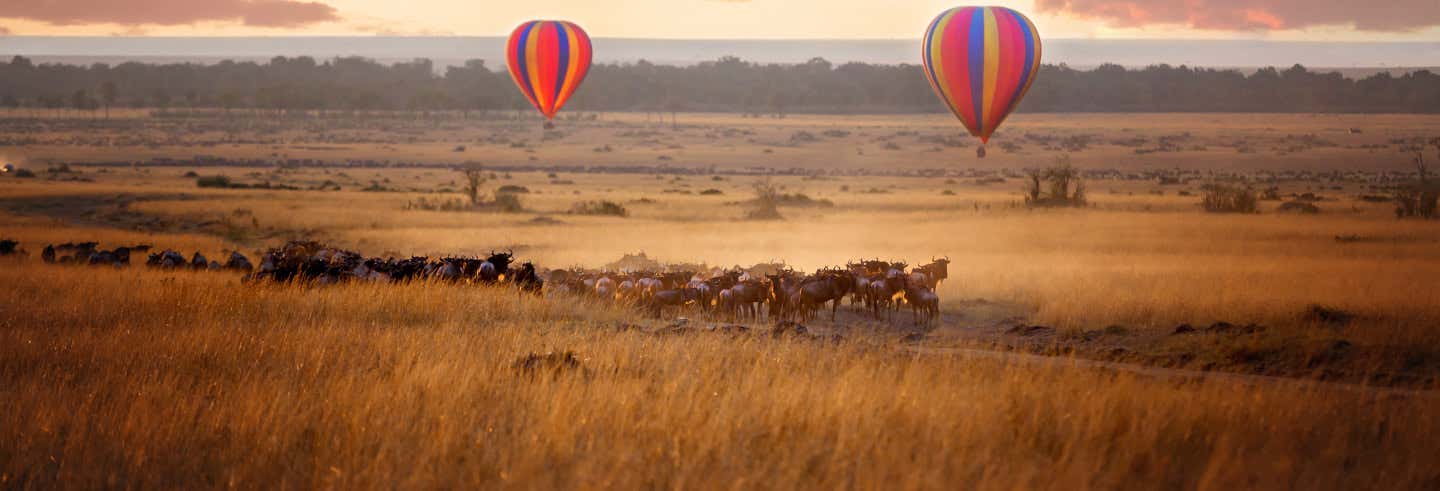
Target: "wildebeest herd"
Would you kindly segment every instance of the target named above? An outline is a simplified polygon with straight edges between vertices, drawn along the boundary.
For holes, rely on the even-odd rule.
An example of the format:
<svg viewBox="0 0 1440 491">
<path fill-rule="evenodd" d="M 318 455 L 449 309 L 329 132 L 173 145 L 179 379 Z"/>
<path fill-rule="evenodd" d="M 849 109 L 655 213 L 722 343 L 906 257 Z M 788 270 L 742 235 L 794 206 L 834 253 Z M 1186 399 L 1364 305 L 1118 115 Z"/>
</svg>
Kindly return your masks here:
<svg viewBox="0 0 1440 491">
<path fill-rule="evenodd" d="M 98 242 L 47 244 L 40 257 L 47 264 L 68 264 L 124 268 L 131 265 L 132 255 L 146 255 L 145 265 L 150 268 L 243 272 L 245 282 L 290 282 L 325 285 L 347 282 L 402 282 L 424 280 L 485 284 L 508 282 L 525 291 L 541 292 L 544 282 L 535 266 L 528 261 L 512 269 L 513 257 L 512 252 L 492 253 L 486 258 L 446 257 L 435 259 L 419 256 L 406 259 L 367 257 L 356 252 L 327 246 L 314 241 L 292 241 L 261 254 L 258 268 L 240 251 L 229 251 L 226 262 L 208 259 L 200 252 L 195 252 L 187 259 L 183 253 L 169 249 L 154 253 L 151 245 L 120 246 L 109 249 L 100 248 Z M 15 241 L 7 239 L 0 243 L 0 255 L 26 256 Z"/>
<path fill-rule="evenodd" d="M 644 271 L 602 271 L 573 268 L 543 272 L 527 261 L 514 268 L 514 252 L 491 252 L 487 257 L 372 257 L 311 241 L 293 241 L 260 254 L 258 268 L 240 251 L 229 251 L 227 261 L 210 260 L 197 251 L 187 259 L 182 253 L 167 249 L 152 253 L 153 245 L 134 245 L 103 249 L 95 242 L 48 244 L 40 255 L 45 263 L 129 267 L 132 255 L 144 254 L 147 268 L 242 272 L 246 283 L 273 282 L 323 285 L 350 282 L 400 283 L 422 281 L 511 286 L 530 293 L 569 294 L 636 307 L 657 316 L 690 311 L 717 318 L 740 321 L 810 321 L 828 305 L 832 321 L 840 305 L 847 299 L 877 319 L 889 319 L 904 306 L 909 306 L 914 324 L 933 322 L 939 317 L 939 298 L 935 290 L 948 276 L 949 258 L 933 259 L 930 263 L 913 267 L 902 261 L 862 260 L 805 274 L 786 266 L 760 265 L 750 268 Z M 25 255 L 16 240 L 0 240 L 0 255 Z"/>
<path fill-rule="evenodd" d="M 419 255 L 408 259 L 367 257 L 353 251 L 329 247 L 313 241 L 292 241 L 279 248 L 271 249 L 263 255 L 258 270 L 246 277 L 246 281 L 309 282 L 329 284 L 353 281 L 366 282 L 405 282 L 427 280 L 461 283 L 488 284 L 508 283 L 528 292 L 541 292 L 544 283 L 534 265 L 528 261 L 513 269 L 514 256 L 512 252 L 491 252 L 486 258 L 445 257 L 434 259 Z"/>
<path fill-rule="evenodd" d="M 658 316 L 669 310 L 694 309 L 706 314 L 739 320 L 808 321 L 828 304 L 832 321 L 842 302 L 848 298 L 852 305 L 862 305 L 876 319 L 887 319 L 903 306 L 909 305 L 914 323 L 935 321 L 939 315 L 939 299 L 935 288 L 948 277 L 948 257 L 912 268 L 900 261 L 865 260 L 852 262 L 843 268 L 824 268 L 807 275 L 789 268 L 715 269 L 707 271 L 636 271 L 614 272 L 571 269 L 550 271 L 549 276 L 552 291 L 576 294 L 643 307 Z"/>
<path fill-rule="evenodd" d="M 249 272 L 254 269 L 247 257 L 237 251 L 232 251 L 225 263 L 208 259 L 201 252 L 196 252 L 187 259 L 182 253 L 168 249 L 158 252 L 150 253 L 154 246 L 148 245 L 121 246 L 110 249 L 101 249 L 98 242 L 47 244 L 41 254 L 42 261 L 51 264 L 73 264 L 122 268 L 131 266 L 132 256 L 137 254 L 146 255 L 145 265 L 152 268 L 208 270 L 223 270 Z"/>
</svg>

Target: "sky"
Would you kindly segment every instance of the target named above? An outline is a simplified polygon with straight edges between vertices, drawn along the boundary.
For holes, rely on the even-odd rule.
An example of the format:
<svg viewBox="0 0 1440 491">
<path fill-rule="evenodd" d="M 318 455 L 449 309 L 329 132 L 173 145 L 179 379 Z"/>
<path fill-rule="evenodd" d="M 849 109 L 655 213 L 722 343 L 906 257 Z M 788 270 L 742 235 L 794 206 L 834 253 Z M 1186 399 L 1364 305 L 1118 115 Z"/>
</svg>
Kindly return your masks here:
<svg viewBox="0 0 1440 491">
<path fill-rule="evenodd" d="M 909 39 L 917 36 L 937 13 L 965 2 L 926 0 L 247 0 L 0 0 L 0 35 L 173 36 L 412 35 L 506 36 L 514 26 L 528 19 L 564 19 L 580 23 L 593 37 L 695 39 Z M 1440 41 L 1440 0 L 1109 0 L 991 0 L 981 5 L 1006 5 L 1029 15 L 1043 34 L 1051 38 L 1114 39 L 1230 39 L 1304 41 Z"/>
</svg>

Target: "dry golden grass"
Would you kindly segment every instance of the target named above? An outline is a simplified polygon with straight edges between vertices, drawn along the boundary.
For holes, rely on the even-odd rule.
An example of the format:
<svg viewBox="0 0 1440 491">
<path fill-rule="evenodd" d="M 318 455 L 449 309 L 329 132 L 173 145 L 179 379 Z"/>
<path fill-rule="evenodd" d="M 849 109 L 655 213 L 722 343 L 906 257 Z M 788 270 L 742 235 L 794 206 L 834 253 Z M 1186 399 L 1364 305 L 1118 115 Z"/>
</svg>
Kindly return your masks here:
<svg viewBox="0 0 1440 491">
<path fill-rule="evenodd" d="M 914 350 L 895 341 L 908 330 L 849 328 L 842 343 L 713 334 L 659 336 L 616 326 L 663 323 L 612 306 L 447 285 L 298 287 L 241 285 L 235 275 L 49 267 L 33 259 L 0 264 L 0 488 L 821 488 L 1179 488 L 1440 488 L 1434 392 L 1215 377 L 1174 378 L 1074 363 L 1034 364 L 1012 357 L 934 354 L 959 346 L 1075 353 L 1147 364 L 1433 387 L 1440 372 L 1439 230 L 1432 223 L 1394 220 L 1387 207 L 1354 199 L 1372 191 L 1359 183 L 1288 182 L 1282 192 L 1316 192 L 1326 197 L 1317 216 L 1280 215 L 1267 202 L 1261 215 L 1205 215 L 1197 208 L 1196 184 L 1162 187 L 1151 181 L 1089 181 L 1090 209 L 1025 211 L 1016 180 L 983 186 L 970 179 L 883 177 L 773 178 L 784 190 L 834 202 L 829 208 L 783 208 L 784 222 L 741 221 L 754 177 L 514 172 L 486 184 L 527 186 L 522 214 L 406 210 L 408 201 L 458 198 L 458 175 L 442 169 L 193 168 L 201 174 L 309 187 L 333 180 L 346 191 L 198 190 L 188 167 L 80 168 L 88 183 L 0 178 L 0 238 L 16 238 L 36 256 L 44 244 L 95 239 L 108 246 L 142 243 L 215 255 L 235 248 L 251 254 L 289 238 L 316 238 L 371 254 L 475 254 L 508 247 L 544 267 L 598 266 L 638 250 L 664 261 L 734 266 L 780 259 L 806 270 L 866 257 L 924 260 L 947 254 L 954 262 L 939 292 L 948 319 Z M 907 134 L 900 151 L 881 150 L 877 138 L 904 132 L 951 134 L 939 117 L 793 117 L 778 121 L 682 114 L 682 130 L 635 138 L 619 133 L 647 126 L 639 115 L 606 115 L 602 121 L 563 128 L 570 136 L 530 149 L 472 141 L 495 133 L 536 143 L 541 131 L 511 123 L 399 123 L 415 143 L 316 146 L 299 122 L 277 144 L 112 146 L 67 144 L 60 132 L 51 143 L 6 149 L 0 158 L 122 160 L 156 157 L 347 158 L 560 165 L 652 164 L 661 153 L 684 165 L 833 168 L 1020 167 L 1050 164 L 1053 153 L 1035 147 L 974 162 L 972 149 L 933 151 Z M 1396 169 L 1405 163 L 1393 150 L 1358 147 L 1440 129 L 1440 119 L 1427 116 L 1022 115 L 1012 122 L 1014 134 L 1097 134 L 1103 140 L 1191 133 L 1210 149 L 1141 156 L 1110 144 L 1073 154 L 1080 167 L 1242 169 Z M 523 354 L 575 350 L 585 369 L 556 377 L 519 375 L 510 364 Z M 1059 329 L 1038 344 L 994 334 L 1002 313 Z M 1169 336 L 1175 325 L 1218 322 L 1266 326 L 1255 334 Z M 624 203 L 629 218 L 573 216 L 563 213 L 582 199 Z M 1316 134 L 1342 145 L 1279 154 L 1269 147 L 1288 134 Z M 1315 304 L 1356 314 L 1346 327 L 1317 325 L 1303 316 Z M 838 142 L 785 145 L 793 132 L 852 131 Z M 1074 343 L 1075 334 L 1123 325 L 1095 346 Z M 1260 142 L 1256 154 L 1213 146 L 1233 138 Z M 749 128 L 751 136 L 708 138 L 724 128 Z M 373 181 L 399 192 L 359 192 Z M 612 141 L 614 153 L 591 151 Z"/>
<path fill-rule="evenodd" d="M 246 287 L 223 275 L 92 270 L 6 264 L 0 306 L 0 484 L 22 488 L 272 488 L 806 488 L 1064 488 L 1428 488 L 1440 483 L 1433 396 L 1395 396 L 1313 386 L 1171 381 L 1077 367 L 1045 367 L 961 357 L 923 356 L 860 341 L 839 344 L 702 334 L 669 338 L 613 328 L 629 314 L 575 302 L 518 296 L 512 292 L 445 286 Z M 509 367 L 517 355 L 571 349 L 583 359 L 584 371 L 527 378 Z"/>
<path fill-rule="evenodd" d="M 1140 335 L 1123 346 L 1159 358 L 1140 361 L 1221 369 L 1234 359 L 1268 358 L 1227 368 L 1295 376 L 1340 368 L 1350 379 L 1385 378 L 1398 373 L 1431 384 L 1440 366 L 1440 346 L 1434 327 L 1440 319 L 1440 291 L 1428 286 L 1440 271 L 1440 230 L 1424 222 L 1393 220 L 1385 206 L 1353 200 L 1362 191 L 1315 190 L 1330 198 L 1316 217 L 1272 213 L 1250 216 L 1200 214 L 1194 197 L 1150 194 L 1155 184 L 1125 181 L 1092 181 L 1092 209 L 1031 211 L 1012 207 L 1019 199 L 1016 181 L 991 185 L 900 177 L 774 178 L 785 190 L 835 202 L 833 208 L 784 208 L 787 221 L 767 222 L 740 221 L 753 177 L 666 176 L 560 173 L 558 185 L 545 172 L 515 172 L 488 183 L 490 189 L 506 184 L 530 188 L 522 198 L 530 213 L 504 214 L 405 210 L 407 201 L 460 198 L 456 193 L 200 190 L 175 167 L 87 171 L 94 183 L 6 182 L 3 195 L 13 200 L 46 199 L 60 204 L 6 219 L 7 235 L 27 240 L 36 251 L 43 243 L 93 239 L 112 244 L 144 242 L 214 255 L 235 247 L 248 253 L 292 237 L 318 238 L 372 254 L 477 254 L 510 247 L 543 267 L 598 266 L 639 250 L 664 261 L 705 263 L 725 267 L 782 259 L 806 271 L 869 256 L 924 261 L 944 254 L 953 260 L 951 280 L 939 289 L 944 310 L 963 313 L 968 301 L 978 298 L 1024 306 L 1028 321 L 1074 332 L 1120 324 Z M 125 205 L 123 212 L 165 219 L 174 231 L 116 236 L 97 230 L 70 230 L 39 217 L 68 205 L 97 209 L 101 214 L 79 219 L 105 223 L 104 212 L 119 210 L 111 198 L 122 193 L 150 198 Z M 375 180 L 427 189 L 443 188 L 458 176 L 442 169 L 305 169 L 282 173 L 283 182 L 310 185 L 329 179 Z M 1207 340 L 1156 339 L 1184 322 L 1202 327 L 1218 321 L 1268 326 L 1266 336 L 1209 345 Z M 565 216 L 576 201 L 598 199 L 625 203 L 631 218 Z M 1345 330 L 1319 328 L 1303 316 L 1315 304 L 1359 315 Z M 1340 341 L 1358 347 L 1342 360 L 1332 360 L 1326 350 Z M 720 196 L 666 193 L 668 189 L 694 192 L 711 188 L 723 190 Z M 256 170 L 220 168 L 203 171 L 239 176 Z M 538 214 L 557 218 L 560 224 L 532 224 Z M 1357 244 L 1336 242 L 1340 235 L 1366 238 Z M 146 224 L 127 214 L 119 226 Z M 1304 183 L 1287 185 L 1286 192 L 1310 190 Z M 859 193 L 870 188 L 885 190 L 883 194 Z"/>
</svg>

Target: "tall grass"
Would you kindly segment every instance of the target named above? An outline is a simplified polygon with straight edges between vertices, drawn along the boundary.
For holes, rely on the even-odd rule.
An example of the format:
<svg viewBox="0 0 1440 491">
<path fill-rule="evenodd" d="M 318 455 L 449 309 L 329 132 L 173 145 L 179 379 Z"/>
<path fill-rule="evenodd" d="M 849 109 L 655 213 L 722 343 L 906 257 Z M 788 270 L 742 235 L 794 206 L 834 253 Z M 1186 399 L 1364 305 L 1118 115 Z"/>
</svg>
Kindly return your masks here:
<svg viewBox="0 0 1440 491">
<path fill-rule="evenodd" d="M 1046 367 L 961 357 L 921 356 L 883 345 L 707 335 L 661 337 L 615 327 L 632 320 L 624 313 L 573 300 L 532 298 L 511 292 L 440 285 L 303 287 L 242 285 L 227 275 L 77 269 L 7 264 L 0 276 L 0 483 L 13 488 L 281 488 L 592 487 L 617 488 L 977 488 L 1426 488 L 1437 483 L 1434 399 L 1300 386 L 1168 381 L 1071 366 Z M 510 368 L 516 356 L 553 350 L 574 350 L 582 360 L 581 371 L 531 377 Z"/>
</svg>

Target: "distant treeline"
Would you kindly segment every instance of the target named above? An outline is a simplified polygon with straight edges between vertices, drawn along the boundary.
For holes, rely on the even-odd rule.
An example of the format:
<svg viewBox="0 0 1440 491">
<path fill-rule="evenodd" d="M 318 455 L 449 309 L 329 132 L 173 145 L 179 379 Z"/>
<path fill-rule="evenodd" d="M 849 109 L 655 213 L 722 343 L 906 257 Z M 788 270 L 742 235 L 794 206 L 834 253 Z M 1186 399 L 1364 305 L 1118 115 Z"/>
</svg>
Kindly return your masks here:
<svg viewBox="0 0 1440 491">
<path fill-rule="evenodd" d="M 211 65 L 126 63 L 115 66 L 38 65 L 21 56 L 0 64 L 0 107 L 99 110 L 111 107 L 192 107 L 265 110 L 439 110 L 486 111 L 523 109 L 528 106 L 503 69 L 476 59 L 438 74 L 428 59 L 388 65 L 361 58 L 340 58 L 322 62 L 308 57 L 278 57 L 265 64 L 227 61 Z M 1356 81 L 1334 73 L 1316 73 L 1298 65 L 1284 70 L 1269 68 L 1250 73 L 1160 65 L 1131 70 L 1112 64 L 1085 71 L 1047 64 L 1018 111 L 1027 112 L 1295 112 L 1440 113 L 1440 76 L 1424 70 L 1397 77 L 1385 72 Z M 788 113 L 944 113 L 918 66 L 851 63 L 836 66 L 820 58 L 801 64 L 756 64 L 729 57 L 691 66 L 669 66 L 646 63 L 595 65 L 581 90 L 567 107 L 567 111 L 730 112 L 781 115 Z"/>
</svg>

